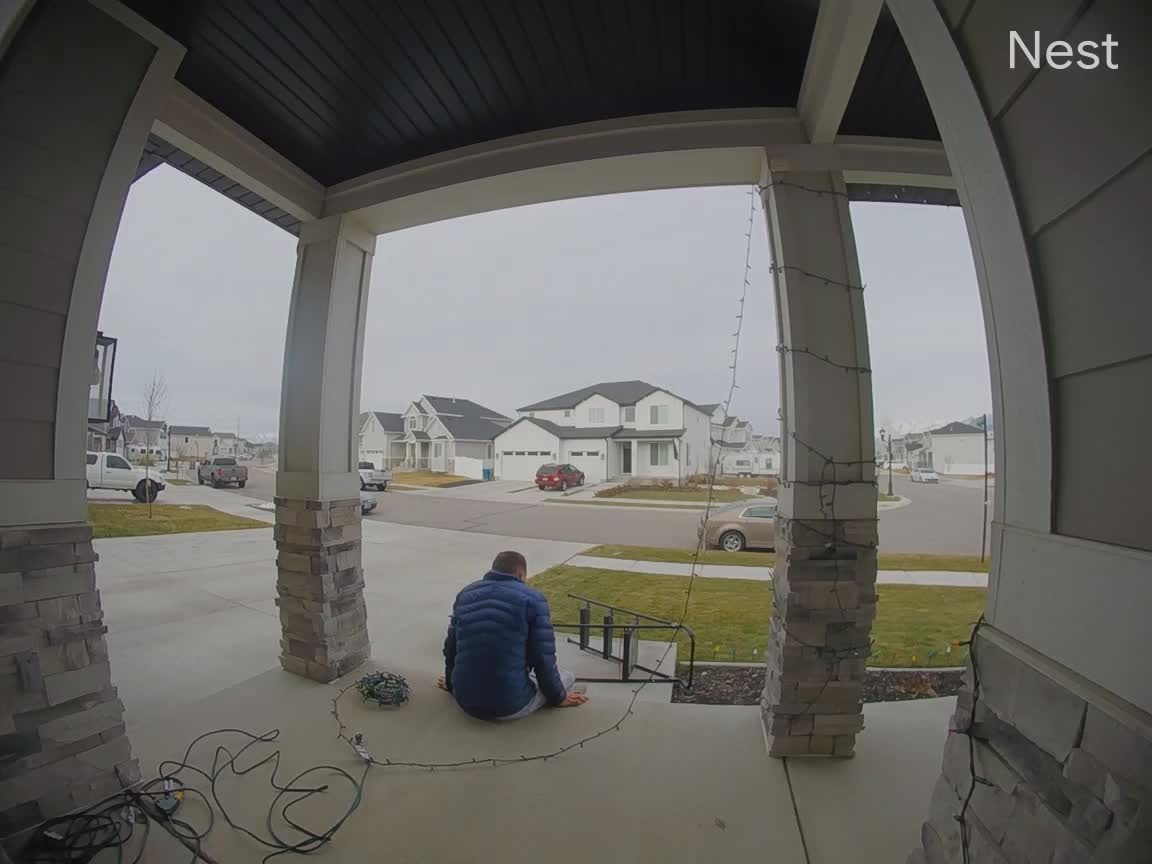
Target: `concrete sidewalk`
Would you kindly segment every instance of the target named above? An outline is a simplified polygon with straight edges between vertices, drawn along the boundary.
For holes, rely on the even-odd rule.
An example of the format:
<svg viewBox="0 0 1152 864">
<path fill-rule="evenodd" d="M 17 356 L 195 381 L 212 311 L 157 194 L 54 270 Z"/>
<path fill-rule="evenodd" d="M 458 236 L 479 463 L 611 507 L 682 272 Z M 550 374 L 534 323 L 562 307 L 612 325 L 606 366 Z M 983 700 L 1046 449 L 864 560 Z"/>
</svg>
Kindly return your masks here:
<svg viewBox="0 0 1152 864">
<path fill-rule="evenodd" d="M 951 571 L 880 570 L 877 577 L 877 584 L 896 584 L 965 587 L 987 587 L 988 574 Z M 687 563 L 646 561 L 579 555 L 567 563 L 573 566 L 644 573 L 687 576 L 691 574 L 691 565 Z M 772 580 L 772 568 L 768 566 L 751 566 L 704 564 L 697 569 L 697 575 L 703 578 L 722 578 L 767 581 Z"/>
</svg>

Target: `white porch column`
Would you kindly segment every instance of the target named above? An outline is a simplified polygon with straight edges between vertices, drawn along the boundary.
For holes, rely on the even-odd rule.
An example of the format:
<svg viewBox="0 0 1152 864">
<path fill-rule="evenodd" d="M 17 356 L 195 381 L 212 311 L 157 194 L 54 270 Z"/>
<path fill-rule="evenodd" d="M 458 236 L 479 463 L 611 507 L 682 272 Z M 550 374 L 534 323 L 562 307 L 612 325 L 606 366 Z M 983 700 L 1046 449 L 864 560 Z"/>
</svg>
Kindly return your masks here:
<svg viewBox="0 0 1152 864">
<path fill-rule="evenodd" d="M 124 707 L 115 689 L 96 577 L 96 555 L 86 509 L 84 453 L 93 356 L 106 273 L 122 211 L 155 112 L 184 51 L 118 4 L 77 3 L 21 3 L 0 14 L 0 333 L 0 391 L 6 395 L 0 413 L 0 697 L 0 843 L 17 861 L 29 830 L 42 821 L 91 804 L 139 780 L 140 773 L 125 732 Z"/>
<path fill-rule="evenodd" d="M 281 663 L 289 671 L 328 682 L 361 663 L 369 653 L 361 562 L 361 537 L 356 419 L 359 411 L 364 326 L 375 237 L 344 215 L 302 225 L 286 343 L 282 395 L 275 537 L 278 549 L 277 603 L 282 624 Z"/>
<path fill-rule="evenodd" d="M 869 356 L 861 283 L 844 181 L 838 172 L 787 173 L 767 171 L 762 186 L 775 275 L 781 373 L 782 461 L 773 609 L 763 708 L 771 755 L 851 756 L 856 733 L 862 728 L 861 700 L 871 626 L 876 611 L 876 495 Z"/>
</svg>

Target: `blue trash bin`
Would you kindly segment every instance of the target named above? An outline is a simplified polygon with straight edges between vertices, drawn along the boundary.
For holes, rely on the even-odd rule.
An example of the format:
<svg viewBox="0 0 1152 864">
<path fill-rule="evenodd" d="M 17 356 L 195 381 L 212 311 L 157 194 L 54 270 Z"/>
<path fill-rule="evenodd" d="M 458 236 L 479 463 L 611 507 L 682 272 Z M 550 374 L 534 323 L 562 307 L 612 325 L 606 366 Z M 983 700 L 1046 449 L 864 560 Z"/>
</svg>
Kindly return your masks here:
<svg viewBox="0 0 1152 864">
<path fill-rule="evenodd" d="M 483 481 L 491 481 L 493 478 L 493 469 L 489 468 L 482 468 Z"/>
</svg>

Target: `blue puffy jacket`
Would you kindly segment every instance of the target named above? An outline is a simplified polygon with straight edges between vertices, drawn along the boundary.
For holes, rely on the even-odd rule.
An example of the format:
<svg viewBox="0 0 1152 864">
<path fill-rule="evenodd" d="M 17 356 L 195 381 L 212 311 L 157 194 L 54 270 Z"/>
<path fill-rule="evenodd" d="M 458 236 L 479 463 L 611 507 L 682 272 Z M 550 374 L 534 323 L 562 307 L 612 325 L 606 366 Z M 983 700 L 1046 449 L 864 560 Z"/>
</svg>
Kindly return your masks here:
<svg viewBox="0 0 1152 864">
<path fill-rule="evenodd" d="M 554 635 L 547 601 L 542 593 L 522 583 L 513 575 L 492 571 L 481 580 L 468 585 L 456 597 L 444 647 L 446 684 L 463 710 L 480 719 L 507 717 L 525 707 L 536 696 L 536 687 L 527 673 L 534 671 L 541 691 L 552 705 L 560 704 L 568 695 L 557 670 Z"/>
</svg>

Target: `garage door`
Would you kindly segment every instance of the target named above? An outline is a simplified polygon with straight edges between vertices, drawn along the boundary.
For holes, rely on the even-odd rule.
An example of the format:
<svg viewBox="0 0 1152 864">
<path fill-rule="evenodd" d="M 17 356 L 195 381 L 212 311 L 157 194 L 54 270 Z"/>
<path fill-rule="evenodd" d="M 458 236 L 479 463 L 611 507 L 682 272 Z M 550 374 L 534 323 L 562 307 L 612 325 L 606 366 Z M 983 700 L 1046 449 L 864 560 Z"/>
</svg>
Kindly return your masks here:
<svg viewBox="0 0 1152 864">
<path fill-rule="evenodd" d="M 601 445 L 587 450 L 573 449 L 568 452 L 568 463 L 585 473 L 585 482 L 589 484 L 602 482 L 605 478 L 605 453 Z"/>
<path fill-rule="evenodd" d="M 544 464 L 554 461 L 550 452 L 546 451 L 525 451 L 499 450 L 497 454 L 497 478 L 504 480 L 518 480 L 533 481 L 539 468 Z"/>
</svg>

